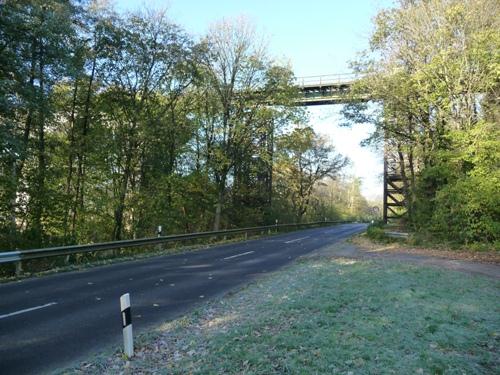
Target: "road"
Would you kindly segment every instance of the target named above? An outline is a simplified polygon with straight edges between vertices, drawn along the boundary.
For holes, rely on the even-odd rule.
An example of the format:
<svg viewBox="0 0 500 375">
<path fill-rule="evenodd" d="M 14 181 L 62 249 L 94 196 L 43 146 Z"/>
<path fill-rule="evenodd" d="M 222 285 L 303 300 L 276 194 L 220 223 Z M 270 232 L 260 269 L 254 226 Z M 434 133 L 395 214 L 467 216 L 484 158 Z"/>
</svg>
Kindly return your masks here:
<svg viewBox="0 0 500 375">
<path fill-rule="evenodd" d="M 364 229 L 365 224 L 344 224 L 336 226 L 304 230 L 236 243 L 213 247 L 205 250 L 167 256 L 156 257 L 31 279 L 0 285 L 0 374 L 41 374 L 62 368 L 113 345 L 122 345 L 121 320 L 119 308 L 119 296 L 128 291 L 131 296 L 134 333 L 144 331 L 180 315 L 205 300 L 242 285 L 261 274 L 273 271 L 285 265 L 294 259 L 326 245 L 330 245 Z"/>
</svg>

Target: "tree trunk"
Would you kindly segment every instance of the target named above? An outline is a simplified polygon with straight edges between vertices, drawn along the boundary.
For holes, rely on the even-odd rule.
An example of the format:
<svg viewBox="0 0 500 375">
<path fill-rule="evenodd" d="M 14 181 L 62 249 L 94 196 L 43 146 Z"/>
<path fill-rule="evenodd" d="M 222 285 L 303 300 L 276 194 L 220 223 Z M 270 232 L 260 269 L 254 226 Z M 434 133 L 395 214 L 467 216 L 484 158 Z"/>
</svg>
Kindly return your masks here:
<svg viewBox="0 0 500 375">
<path fill-rule="evenodd" d="M 9 242 L 12 250 L 16 249 L 17 241 L 16 242 L 17 226 L 16 208 L 17 190 L 17 167 L 16 162 L 14 157 L 12 163 L 12 179 L 13 183 L 12 188 L 10 202 L 10 229 L 9 233 L 10 237 Z"/>
<path fill-rule="evenodd" d="M 11 199 L 11 224 L 13 224 L 12 232 L 13 236 L 11 240 L 11 245 L 13 249 L 17 248 L 18 243 L 16 234 L 17 232 L 17 198 L 19 191 L 19 179 L 22 178 L 22 174 L 27 157 L 32 126 L 33 118 L 33 103 L 35 95 L 35 90 L 34 83 L 36 71 L 36 59 L 37 41 L 35 37 L 32 41 L 31 51 L 30 72 L 28 87 L 29 87 L 32 97 L 28 103 L 28 112 L 26 118 L 23 134 L 20 156 L 17 161 L 14 158 L 13 165 L 13 191 Z"/>
<path fill-rule="evenodd" d="M 44 55 L 43 44 L 40 42 L 39 51 L 39 99 L 42 108 L 39 110 L 38 127 L 38 168 L 36 180 L 36 194 L 33 218 L 33 228 L 35 231 L 36 240 L 38 246 L 42 246 L 43 230 L 42 218 L 44 214 L 45 189 L 46 167 L 45 142 L 44 124 L 45 122 L 46 100 L 44 92 Z"/>
<path fill-rule="evenodd" d="M 220 228 L 221 217 L 224 198 L 225 183 L 225 179 L 218 184 L 218 191 L 216 207 L 214 221 L 213 230 L 217 232 Z"/>
<path fill-rule="evenodd" d="M 267 139 L 267 147 L 268 159 L 268 172 L 267 170 L 268 176 L 266 189 L 267 191 L 267 203 L 270 208 L 272 204 L 272 190 L 273 176 L 274 154 L 274 127 L 271 121 L 269 132 Z"/>
<path fill-rule="evenodd" d="M 76 237 L 76 228 L 78 213 L 83 209 L 84 199 L 85 169 L 85 162 L 88 130 L 90 121 L 90 108 L 92 93 L 92 88 L 96 70 L 96 56 L 94 56 L 92 63 L 92 67 L 87 88 L 81 132 L 81 140 L 80 138 L 76 157 L 78 161 L 77 164 L 77 175 L 75 189 L 75 196 L 73 201 L 71 234 L 73 238 Z"/>
<path fill-rule="evenodd" d="M 66 180 L 66 192 L 67 206 L 65 210 L 64 227 L 64 244 L 67 244 L 67 237 L 69 228 L 68 226 L 68 222 L 72 207 L 70 195 L 71 193 L 73 174 L 73 167 L 75 155 L 74 148 L 75 150 L 75 117 L 76 105 L 78 89 L 78 80 L 79 79 L 75 78 L 70 119 L 71 126 L 69 143 L 70 143 L 68 159 L 68 174 Z"/>
<path fill-rule="evenodd" d="M 118 205 L 115 210 L 115 223 L 113 231 L 113 240 L 120 240 L 122 235 L 123 229 L 123 216 L 125 208 L 125 202 L 126 196 L 128 189 L 128 185 L 131 174 L 131 166 L 132 152 L 130 149 L 127 153 L 126 157 L 124 174 L 122 178 L 121 188 L 120 188 Z"/>
</svg>

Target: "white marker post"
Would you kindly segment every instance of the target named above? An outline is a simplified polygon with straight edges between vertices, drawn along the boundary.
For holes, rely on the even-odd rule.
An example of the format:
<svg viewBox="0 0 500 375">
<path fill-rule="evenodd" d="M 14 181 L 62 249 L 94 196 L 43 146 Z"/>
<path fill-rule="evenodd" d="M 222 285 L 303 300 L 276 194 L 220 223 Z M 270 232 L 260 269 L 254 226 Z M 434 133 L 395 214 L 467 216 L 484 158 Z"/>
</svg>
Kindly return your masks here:
<svg viewBox="0 0 500 375">
<path fill-rule="evenodd" d="M 133 342 L 133 336 L 131 315 L 130 298 L 129 292 L 120 297 L 120 301 L 122 322 L 123 333 L 124 345 L 124 352 L 127 357 L 133 357 L 134 353 Z"/>
<path fill-rule="evenodd" d="M 157 228 L 157 236 L 158 238 L 162 236 L 162 227 L 160 224 Z M 159 243 L 156 247 L 157 250 L 160 251 L 162 250 L 162 245 Z"/>
</svg>

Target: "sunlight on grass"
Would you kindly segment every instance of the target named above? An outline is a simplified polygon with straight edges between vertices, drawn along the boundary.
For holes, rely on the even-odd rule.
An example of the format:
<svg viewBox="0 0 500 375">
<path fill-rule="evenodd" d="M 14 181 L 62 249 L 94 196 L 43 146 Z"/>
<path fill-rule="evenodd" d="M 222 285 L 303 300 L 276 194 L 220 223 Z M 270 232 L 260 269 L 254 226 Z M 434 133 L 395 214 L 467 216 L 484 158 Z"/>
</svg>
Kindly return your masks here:
<svg viewBox="0 0 500 375">
<path fill-rule="evenodd" d="M 211 302 L 201 309 L 169 325 L 164 325 L 158 337 L 145 340 L 138 348 L 140 355 L 126 364 L 118 353 L 105 364 L 95 364 L 80 373 L 115 373 L 124 368 L 126 373 L 205 374 L 316 374 L 408 374 L 493 374 L 499 367 L 499 350 L 500 302 L 499 283 L 494 280 L 455 272 L 398 263 L 357 261 L 324 258 L 302 261 L 286 269 L 259 280 L 237 294 Z"/>
<path fill-rule="evenodd" d="M 333 262 L 340 265 L 352 265 L 358 263 L 358 261 L 352 259 L 340 258 L 339 259 L 335 259 Z"/>
<path fill-rule="evenodd" d="M 237 319 L 239 315 L 233 314 L 229 314 L 224 316 L 219 317 L 215 317 L 212 319 L 205 322 L 204 323 L 201 327 L 203 328 L 201 329 L 214 328 L 219 327 L 227 324 Z"/>
</svg>

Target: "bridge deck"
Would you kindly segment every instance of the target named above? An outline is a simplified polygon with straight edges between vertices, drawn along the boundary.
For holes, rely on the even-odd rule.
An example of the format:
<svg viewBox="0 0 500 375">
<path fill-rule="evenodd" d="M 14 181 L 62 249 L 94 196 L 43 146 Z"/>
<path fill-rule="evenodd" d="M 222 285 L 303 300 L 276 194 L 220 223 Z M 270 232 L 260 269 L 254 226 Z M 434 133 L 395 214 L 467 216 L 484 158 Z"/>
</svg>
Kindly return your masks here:
<svg viewBox="0 0 500 375">
<path fill-rule="evenodd" d="M 340 75 L 314 76 L 297 78 L 296 81 L 300 91 L 304 96 L 297 101 L 298 105 L 308 106 L 334 104 L 341 104 L 356 101 L 364 101 L 368 100 L 368 96 L 353 98 L 349 96 L 351 86 L 357 78 L 354 74 L 342 74 Z"/>
</svg>

